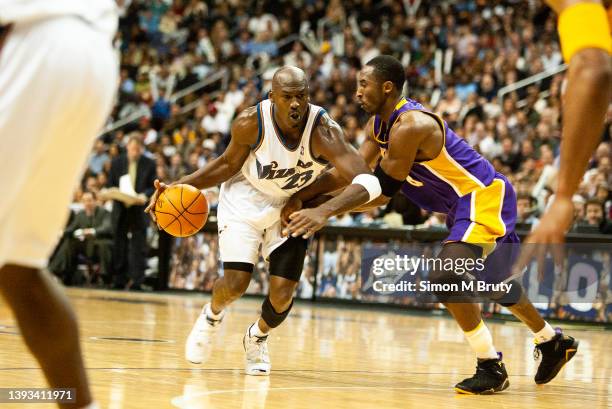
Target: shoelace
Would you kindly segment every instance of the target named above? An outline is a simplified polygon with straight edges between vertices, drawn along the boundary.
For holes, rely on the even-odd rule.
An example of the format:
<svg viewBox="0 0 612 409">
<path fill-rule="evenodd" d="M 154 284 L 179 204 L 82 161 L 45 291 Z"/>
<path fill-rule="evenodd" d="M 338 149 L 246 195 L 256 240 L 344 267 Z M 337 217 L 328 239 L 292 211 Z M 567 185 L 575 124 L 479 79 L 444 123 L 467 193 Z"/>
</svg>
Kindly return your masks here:
<svg viewBox="0 0 612 409">
<path fill-rule="evenodd" d="M 256 338 L 255 343 L 257 346 L 257 356 L 258 360 L 263 362 L 264 361 L 264 357 L 267 351 L 266 350 L 266 346 L 265 341 L 267 340 L 267 336 L 262 337 L 258 337 L 256 336 L 253 338 Z"/>
<path fill-rule="evenodd" d="M 260 337 L 255 336 L 256 340 L 255 342 L 258 344 L 261 344 L 267 340 L 267 334 L 266 336 Z"/>
</svg>

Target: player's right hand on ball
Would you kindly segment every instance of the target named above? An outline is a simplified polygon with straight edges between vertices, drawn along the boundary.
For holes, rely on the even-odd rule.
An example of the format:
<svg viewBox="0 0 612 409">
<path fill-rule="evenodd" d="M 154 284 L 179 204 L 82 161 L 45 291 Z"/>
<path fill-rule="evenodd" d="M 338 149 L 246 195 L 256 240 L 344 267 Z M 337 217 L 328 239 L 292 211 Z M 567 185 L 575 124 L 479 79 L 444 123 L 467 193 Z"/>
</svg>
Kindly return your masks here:
<svg viewBox="0 0 612 409">
<path fill-rule="evenodd" d="M 157 221 L 155 215 L 155 206 L 158 198 L 161 193 L 166 189 L 167 189 L 168 185 L 164 184 L 157 179 L 154 182 L 155 191 L 150 200 L 149 204 L 145 210 L 145 213 L 148 213 L 152 220 L 157 224 Z M 161 228 L 158 223 L 158 228 L 162 229 Z"/>
<path fill-rule="evenodd" d="M 285 236 L 289 233 L 285 229 L 290 222 L 289 216 L 293 213 L 302 209 L 303 205 L 302 201 L 294 195 L 289 200 L 285 205 L 281 211 L 281 223 L 283 230 L 281 235 Z"/>
</svg>

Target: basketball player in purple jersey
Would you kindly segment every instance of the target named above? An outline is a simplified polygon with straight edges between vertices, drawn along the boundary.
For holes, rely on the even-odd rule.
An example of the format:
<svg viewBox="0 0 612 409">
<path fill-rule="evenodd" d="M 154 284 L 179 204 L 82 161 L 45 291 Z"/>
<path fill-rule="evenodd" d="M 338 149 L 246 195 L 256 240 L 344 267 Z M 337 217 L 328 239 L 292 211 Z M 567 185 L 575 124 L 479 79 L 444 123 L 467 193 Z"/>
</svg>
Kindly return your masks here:
<svg viewBox="0 0 612 409">
<path fill-rule="evenodd" d="M 383 194 L 367 205 L 372 207 L 386 204 L 394 194 L 400 191 L 424 209 L 447 214 L 447 225 L 450 231 L 438 256 L 442 260 L 487 258 L 487 263 L 505 250 L 514 247 L 520 242 L 514 230 L 517 210 L 515 191 L 504 175 L 496 172 L 491 164 L 470 147 L 464 139 L 455 134 L 439 116 L 426 110 L 422 105 L 401 95 L 405 80 L 404 67 L 395 57 L 383 55 L 370 60 L 359 73 L 356 96 L 362 108 L 372 115 L 366 127 L 369 136 L 359 150 L 381 182 Z M 495 349 L 490 332 L 482 320 L 479 306 L 474 302 L 454 301 L 450 293 L 436 293 L 462 329 L 478 360 L 476 374 L 454 386 L 457 392 L 467 394 L 484 394 L 502 391 L 510 385 L 500 353 Z M 512 280 L 509 294 L 494 294 L 490 297 L 507 308 L 530 328 L 535 336 L 536 348 L 543 357 L 534 380 L 539 384 L 551 381 L 563 366 L 576 353 L 578 342 L 554 329 L 544 321 L 525 295 L 519 281 Z M 320 176 L 316 183 L 297 193 L 287 205 L 283 212 L 286 233 L 294 235 L 311 235 L 313 229 L 320 229 L 322 216 L 317 209 L 298 210 L 303 202 L 340 188 L 347 183 L 333 170 Z M 460 283 L 461 277 L 450 270 L 429 271 L 429 281 L 441 284 Z M 506 270 L 488 269 L 497 277 L 481 277 L 487 281 L 507 281 L 510 277 L 510 263 L 505 260 Z"/>
</svg>

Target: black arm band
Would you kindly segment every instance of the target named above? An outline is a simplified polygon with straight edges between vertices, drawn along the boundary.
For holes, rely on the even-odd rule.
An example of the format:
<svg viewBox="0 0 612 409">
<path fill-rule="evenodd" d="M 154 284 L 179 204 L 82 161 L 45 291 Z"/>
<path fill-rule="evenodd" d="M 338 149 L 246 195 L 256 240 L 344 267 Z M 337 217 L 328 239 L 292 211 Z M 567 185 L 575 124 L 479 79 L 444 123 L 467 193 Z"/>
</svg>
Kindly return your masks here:
<svg viewBox="0 0 612 409">
<path fill-rule="evenodd" d="M 400 189 L 404 181 L 402 180 L 397 180 L 386 174 L 381 167 L 379 162 L 377 166 L 374 171 L 374 175 L 378 178 L 382 189 L 382 194 L 387 197 L 393 197 Z"/>
</svg>

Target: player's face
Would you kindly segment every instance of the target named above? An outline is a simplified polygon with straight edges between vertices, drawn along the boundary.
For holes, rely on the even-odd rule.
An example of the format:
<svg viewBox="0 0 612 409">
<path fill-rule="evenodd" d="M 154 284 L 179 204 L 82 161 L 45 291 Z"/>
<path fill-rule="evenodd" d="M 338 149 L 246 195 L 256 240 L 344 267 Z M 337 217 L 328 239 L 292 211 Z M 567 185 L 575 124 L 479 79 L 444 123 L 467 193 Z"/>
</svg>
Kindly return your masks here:
<svg viewBox="0 0 612 409">
<path fill-rule="evenodd" d="M 305 85 L 298 85 L 294 86 L 283 86 L 277 91 L 273 91 L 272 98 L 278 116 L 286 121 L 290 126 L 295 127 L 301 126 L 306 117 L 309 99 L 308 90 Z"/>
<path fill-rule="evenodd" d="M 359 104 L 363 110 L 370 114 L 379 114 L 384 102 L 384 96 L 382 84 L 375 76 L 373 72 L 373 67 L 369 66 L 365 66 L 362 70 L 360 70 L 357 76 L 357 84 L 356 97 Z"/>
</svg>

